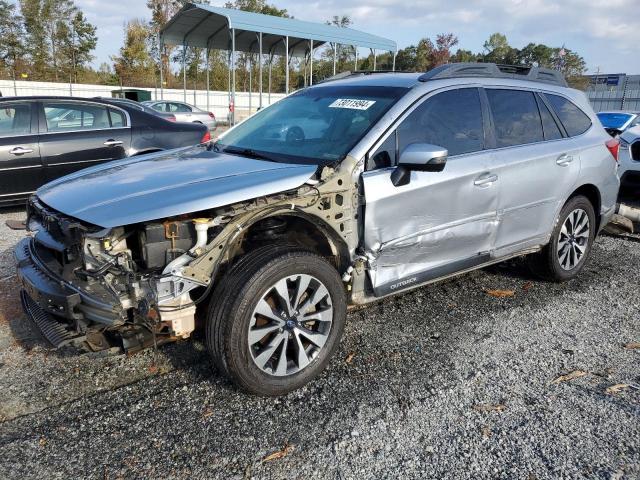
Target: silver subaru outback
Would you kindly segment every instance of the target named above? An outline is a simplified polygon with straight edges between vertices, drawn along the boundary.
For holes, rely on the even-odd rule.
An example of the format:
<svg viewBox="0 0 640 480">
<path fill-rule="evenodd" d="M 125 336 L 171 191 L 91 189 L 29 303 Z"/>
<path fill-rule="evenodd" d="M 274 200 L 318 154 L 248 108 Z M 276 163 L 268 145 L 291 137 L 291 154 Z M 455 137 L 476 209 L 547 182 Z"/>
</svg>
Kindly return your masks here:
<svg viewBox="0 0 640 480">
<path fill-rule="evenodd" d="M 247 391 L 264 395 L 280 395 L 306 384 L 324 369 L 338 344 L 349 308 L 525 254 L 533 270 L 544 279 L 563 282 L 577 276 L 588 260 L 594 238 L 612 216 L 618 191 L 617 144 L 602 128 L 583 94 L 570 88 L 557 72 L 543 69 L 476 64 L 450 64 L 422 74 L 356 72 L 294 93 L 229 130 L 214 144 L 132 158 L 84 170 L 46 184 L 28 202 L 28 228 L 35 234 L 19 243 L 16 252 L 24 309 L 55 347 L 72 343 L 94 351 L 117 348 L 130 352 L 191 336 L 201 329 L 217 369 Z"/>
</svg>

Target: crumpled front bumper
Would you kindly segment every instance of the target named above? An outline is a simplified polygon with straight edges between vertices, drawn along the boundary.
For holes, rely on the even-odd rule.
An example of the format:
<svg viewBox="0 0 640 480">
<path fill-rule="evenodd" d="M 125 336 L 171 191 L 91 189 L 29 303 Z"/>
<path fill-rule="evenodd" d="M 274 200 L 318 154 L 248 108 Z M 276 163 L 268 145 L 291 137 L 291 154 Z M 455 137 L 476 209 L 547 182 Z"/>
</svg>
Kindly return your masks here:
<svg viewBox="0 0 640 480">
<path fill-rule="evenodd" d="M 79 281 L 72 283 L 61 278 L 49 269 L 46 264 L 46 259 L 39 257 L 35 240 L 30 237 L 22 240 L 17 246 L 14 253 L 17 265 L 17 276 L 23 290 L 36 305 L 45 312 L 59 318 L 75 321 L 95 322 L 106 325 L 113 325 L 122 322 L 122 307 L 115 297 L 101 285 L 97 283 L 91 285 L 85 284 Z M 25 309 L 26 313 L 31 316 L 29 309 Z"/>
</svg>

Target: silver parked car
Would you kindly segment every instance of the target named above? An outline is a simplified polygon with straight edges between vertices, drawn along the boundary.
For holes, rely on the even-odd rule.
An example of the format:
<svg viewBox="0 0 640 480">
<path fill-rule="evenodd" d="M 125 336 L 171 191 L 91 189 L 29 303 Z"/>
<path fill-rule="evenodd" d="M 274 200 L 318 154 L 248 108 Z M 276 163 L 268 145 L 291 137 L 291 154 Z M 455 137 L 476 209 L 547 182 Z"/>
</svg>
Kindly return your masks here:
<svg viewBox="0 0 640 480">
<path fill-rule="evenodd" d="M 632 195 L 637 201 L 640 190 L 640 125 L 626 130 L 620 135 L 620 165 L 619 174 L 621 181 L 621 185 L 620 190 L 623 195 Z"/>
<path fill-rule="evenodd" d="M 177 122 L 192 122 L 201 123 L 207 126 L 212 133 L 216 128 L 216 120 L 214 114 L 203 110 L 195 106 L 183 102 L 159 100 L 160 101 L 146 101 L 142 103 L 157 111 L 174 115 Z"/>
<path fill-rule="evenodd" d="M 212 146 L 156 154 L 95 167 L 52 182 L 41 188 L 28 204 L 28 228 L 36 234 L 21 241 L 16 251 L 24 308 L 54 344 L 74 342 L 93 350 L 118 346 L 127 352 L 189 336 L 202 324 L 207 346 L 219 370 L 248 392 L 277 396 L 302 386 L 323 371 L 338 344 L 349 308 L 525 254 L 534 272 L 551 282 L 571 280 L 586 266 L 594 239 L 614 212 L 619 182 L 616 172 L 618 141 L 607 136 L 583 93 L 569 88 L 558 72 L 532 67 L 499 67 L 493 64 L 450 64 L 424 74 L 360 73 L 297 91 L 229 130 Z"/>
</svg>

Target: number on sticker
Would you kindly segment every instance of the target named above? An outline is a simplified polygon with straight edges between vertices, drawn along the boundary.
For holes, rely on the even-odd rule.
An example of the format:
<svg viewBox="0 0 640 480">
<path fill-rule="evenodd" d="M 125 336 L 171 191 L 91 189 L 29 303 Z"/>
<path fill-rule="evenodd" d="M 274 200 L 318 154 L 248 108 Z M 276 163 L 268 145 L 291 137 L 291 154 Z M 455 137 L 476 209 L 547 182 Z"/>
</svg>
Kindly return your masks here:
<svg viewBox="0 0 640 480">
<path fill-rule="evenodd" d="M 333 103 L 329 105 L 329 108 L 341 108 L 361 110 L 366 110 L 377 102 L 371 100 L 355 99 L 336 99 Z"/>
</svg>

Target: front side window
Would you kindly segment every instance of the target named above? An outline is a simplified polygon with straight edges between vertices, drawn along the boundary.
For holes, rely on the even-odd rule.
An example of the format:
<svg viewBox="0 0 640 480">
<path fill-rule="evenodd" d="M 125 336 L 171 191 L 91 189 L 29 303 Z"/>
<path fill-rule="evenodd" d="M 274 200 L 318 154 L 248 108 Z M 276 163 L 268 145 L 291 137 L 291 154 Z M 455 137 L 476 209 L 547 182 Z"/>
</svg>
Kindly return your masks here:
<svg viewBox="0 0 640 480">
<path fill-rule="evenodd" d="M 89 104 L 58 102 L 45 102 L 43 103 L 47 128 L 48 132 L 61 132 L 77 130 L 89 130 L 110 128 L 110 123 L 107 106 Z"/>
<path fill-rule="evenodd" d="M 479 151 L 484 148 L 484 136 L 482 110 L 479 93 L 476 88 L 464 88 L 440 93 L 428 99 L 415 109 L 402 123 L 397 129 L 399 150 L 400 153 L 409 145 L 413 143 L 426 143 L 446 148 L 450 156 Z"/>
<path fill-rule="evenodd" d="M 533 92 L 515 90 L 487 89 L 486 91 L 493 118 L 497 148 L 528 144 L 543 141 L 544 137 L 541 119 L 536 100 Z"/>
<path fill-rule="evenodd" d="M 357 143 L 382 116 L 409 89 L 398 87 L 350 86 L 323 85 L 299 91 L 258 112 L 222 136 L 215 146 L 216 150 L 275 161 L 324 165 L 342 160 Z"/>
<path fill-rule="evenodd" d="M 27 103 L 21 104 L 0 105 L 0 137 L 8 137 L 18 135 L 23 135 L 31 133 L 31 106 Z"/>
<path fill-rule="evenodd" d="M 555 111 L 558 117 L 564 126 L 569 136 L 575 136 L 580 135 L 587 131 L 591 125 L 591 120 L 583 111 L 570 101 L 567 99 L 558 95 L 550 94 L 545 93 L 545 96 L 548 100 Z"/>
</svg>

